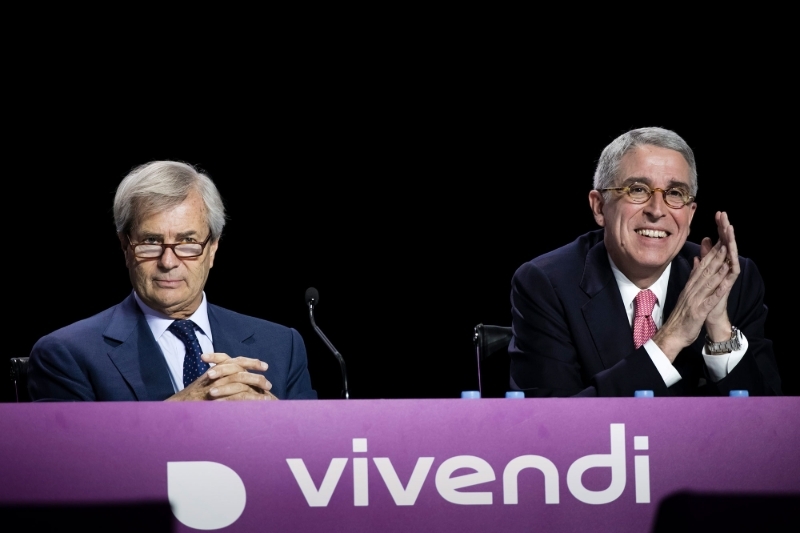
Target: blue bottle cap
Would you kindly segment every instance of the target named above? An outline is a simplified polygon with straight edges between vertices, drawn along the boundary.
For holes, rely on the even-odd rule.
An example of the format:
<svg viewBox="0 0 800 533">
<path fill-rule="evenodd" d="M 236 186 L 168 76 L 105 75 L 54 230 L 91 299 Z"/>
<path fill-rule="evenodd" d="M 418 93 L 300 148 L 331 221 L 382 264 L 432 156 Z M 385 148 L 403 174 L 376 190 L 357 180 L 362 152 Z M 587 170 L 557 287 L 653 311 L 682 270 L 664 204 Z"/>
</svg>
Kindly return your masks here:
<svg viewBox="0 0 800 533">
<path fill-rule="evenodd" d="M 732 390 L 728 393 L 730 397 L 747 397 L 750 395 L 749 394 L 748 390 Z"/>
<path fill-rule="evenodd" d="M 636 390 L 634 394 L 635 397 L 640 398 L 653 398 L 655 393 L 651 390 Z"/>
<path fill-rule="evenodd" d="M 461 398 L 464 399 L 477 399 L 481 398 L 481 395 L 479 391 L 475 390 L 469 390 L 465 391 L 461 391 Z"/>
<path fill-rule="evenodd" d="M 507 391 L 505 394 L 505 398 L 525 398 L 525 395 L 523 391 Z"/>
</svg>

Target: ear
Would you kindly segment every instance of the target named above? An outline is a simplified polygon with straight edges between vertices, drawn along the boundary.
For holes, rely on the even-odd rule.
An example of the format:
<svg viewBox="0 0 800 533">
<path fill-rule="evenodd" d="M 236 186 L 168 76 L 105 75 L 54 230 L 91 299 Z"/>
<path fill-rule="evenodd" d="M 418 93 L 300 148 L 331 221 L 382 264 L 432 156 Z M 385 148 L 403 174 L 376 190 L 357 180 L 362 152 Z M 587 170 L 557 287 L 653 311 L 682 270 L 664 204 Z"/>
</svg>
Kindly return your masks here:
<svg viewBox="0 0 800 533">
<path fill-rule="evenodd" d="M 126 266 L 130 267 L 129 260 L 130 260 L 129 253 L 132 252 L 127 235 L 122 233 L 117 233 L 118 237 L 126 262 Z"/>
<path fill-rule="evenodd" d="M 689 212 L 687 228 L 687 237 L 692 234 L 691 233 L 691 223 L 692 221 L 697 208 L 697 206 L 696 202 L 692 202 L 690 206 L 689 207 Z M 701 254 L 701 258 L 704 257 L 705 254 Z"/>
<path fill-rule="evenodd" d="M 595 220 L 599 226 L 604 227 L 604 216 L 603 212 L 604 204 L 604 199 L 601 193 L 596 190 L 592 190 L 589 194 L 589 200 L 590 206 L 594 216 Z"/>
<path fill-rule="evenodd" d="M 209 243 L 209 251 L 208 249 L 209 257 L 209 268 L 213 268 L 215 256 L 219 244 L 220 238 L 219 238 Z"/>
</svg>

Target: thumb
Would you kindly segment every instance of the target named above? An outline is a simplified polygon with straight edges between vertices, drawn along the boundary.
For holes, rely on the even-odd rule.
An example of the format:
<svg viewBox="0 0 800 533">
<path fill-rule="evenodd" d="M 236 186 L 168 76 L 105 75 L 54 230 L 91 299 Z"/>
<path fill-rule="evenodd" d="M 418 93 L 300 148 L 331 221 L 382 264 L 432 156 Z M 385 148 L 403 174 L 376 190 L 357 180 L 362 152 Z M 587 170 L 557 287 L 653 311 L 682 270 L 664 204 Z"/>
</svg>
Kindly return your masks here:
<svg viewBox="0 0 800 533">
<path fill-rule="evenodd" d="M 700 247 L 700 259 L 704 258 L 712 249 L 712 241 L 708 236 L 702 239 Z"/>
</svg>

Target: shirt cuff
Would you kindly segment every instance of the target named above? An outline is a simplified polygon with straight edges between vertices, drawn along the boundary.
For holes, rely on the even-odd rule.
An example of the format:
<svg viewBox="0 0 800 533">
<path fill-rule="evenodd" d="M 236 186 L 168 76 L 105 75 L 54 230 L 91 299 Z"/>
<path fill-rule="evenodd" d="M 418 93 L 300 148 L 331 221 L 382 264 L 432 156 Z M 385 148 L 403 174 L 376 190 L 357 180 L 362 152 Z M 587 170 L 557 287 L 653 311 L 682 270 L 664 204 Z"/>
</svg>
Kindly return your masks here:
<svg viewBox="0 0 800 533">
<path fill-rule="evenodd" d="M 709 355 L 704 345 L 702 353 L 707 368 L 712 381 L 716 383 L 726 377 L 742 359 L 748 347 L 748 342 L 743 332 L 739 331 L 740 349 L 731 352 L 726 354 L 714 355 Z"/>
<path fill-rule="evenodd" d="M 643 345 L 645 349 L 663 380 L 668 388 L 682 379 L 680 373 L 676 370 L 667 357 L 651 338 Z"/>
</svg>

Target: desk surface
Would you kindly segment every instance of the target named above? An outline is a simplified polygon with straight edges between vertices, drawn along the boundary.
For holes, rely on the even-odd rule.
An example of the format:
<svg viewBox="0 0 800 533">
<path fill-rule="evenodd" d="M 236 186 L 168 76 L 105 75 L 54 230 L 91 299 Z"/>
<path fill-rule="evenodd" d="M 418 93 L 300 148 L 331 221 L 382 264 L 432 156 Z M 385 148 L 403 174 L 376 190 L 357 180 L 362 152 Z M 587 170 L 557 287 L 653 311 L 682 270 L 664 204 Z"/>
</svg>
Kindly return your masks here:
<svg viewBox="0 0 800 533">
<path fill-rule="evenodd" d="M 220 403 L 134 403 L 0 404 L 1 433 L 0 506 L 40 506 L 170 501 L 178 531 L 227 527 L 226 531 L 460 531 L 579 531 L 592 524 L 592 531 L 649 532 L 662 504 L 677 494 L 754 497 L 800 496 L 800 398 L 750 398 L 391 400 L 345 400 Z"/>
</svg>

